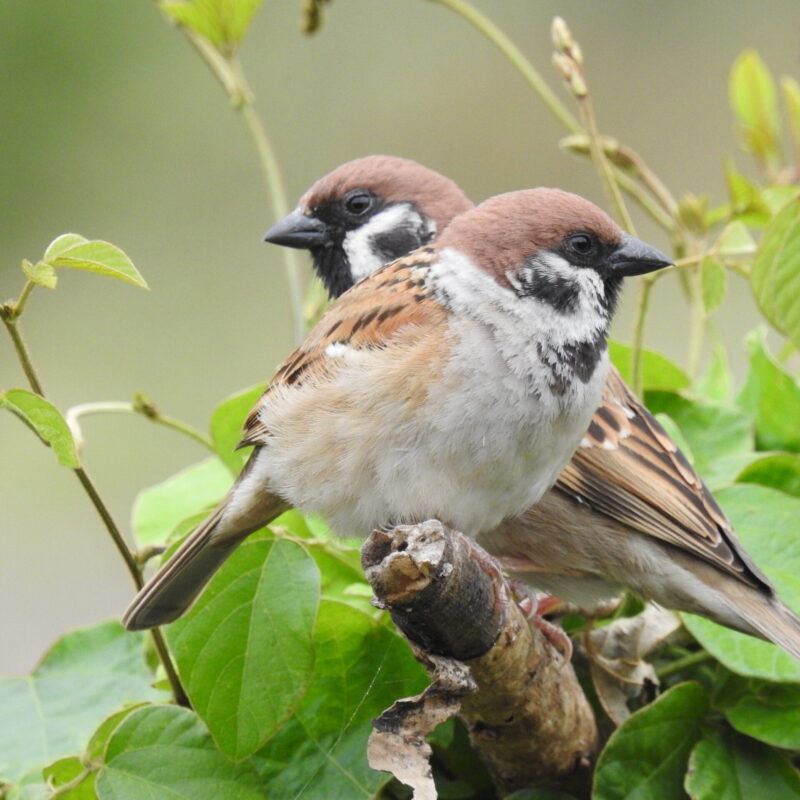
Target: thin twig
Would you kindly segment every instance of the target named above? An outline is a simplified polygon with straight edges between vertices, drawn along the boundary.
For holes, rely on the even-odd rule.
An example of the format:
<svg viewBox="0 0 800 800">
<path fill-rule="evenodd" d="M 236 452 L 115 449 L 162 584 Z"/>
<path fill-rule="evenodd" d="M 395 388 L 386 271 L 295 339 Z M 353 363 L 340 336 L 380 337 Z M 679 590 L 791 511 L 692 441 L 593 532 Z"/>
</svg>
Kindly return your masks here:
<svg viewBox="0 0 800 800">
<path fill-rule="evenodd" d="M 119 413 L 140 415 L 156 423 L 172 429 L 192 439 L 213 453 L 215 449 L 212 440 L 199 430 L 185 422 L 162 414 L 156 407 L 149 403 L 145 408 L 140 404 L 123 401 L 96 401 L 77 405 L 69 408 L 64 416 L 79 450 L 82 448 L 84 439 L 79 419 L 85 416 L 103 414 Z"/>
<path fill-rule="evenodd" d="M 660 668 L 656 673 L 658 678 L 662 679 L 688 668 L 708 661 L 714 658 L 711 654 L 704 650 L 700 650 L 684 657 L 671 662 Z"/>
<path fill-rule="evenodd" d="M 195 50 L 211 71 L 229 98 L 234 108 L 239 114 L 254 144 L 272 208 L 276 217 L 283 217 L 289 212 L 289 206 L 281 172 L 275 151 L 267 134 L 266 129 L 255 110 L 253 103 L 253 95 L 235 54 L 226 55 L 217 50 L 208 40 L 186 26 L 179 26 Z M 305 336 L 303 308 L 303 295 L 300 277 L 300 270 L 294 250 L 281 247 L 293 318 L 294 343 L 299 344 Z"/>
<path fill-rule="evenodd" d="M 489 19 L 465 0 L 432 0 L 451 10 L 469 23 L 497 47 L 506 58 L 518 71 L 547 107 L 570 133 L 579 133 L 581 129 L 580 124 L 555 94 L 533 65 L 522 53 L 506 34 Z"/>
<path fill-rule="evenodd" d="M 140 567 L 124 540 L 119 529 L 84 468 L 80 466 L 73 470 L 93 504 L 123 559 L 137 589 L 141 589 L 144 583 Z M 17 325 L 17 319 L 8 319 L 7 306 L 0 315 L 13 342 L 19 359 L 32 390 L 41 397 L 45 397 L 42 387 L 31 358 Z M 160 630 L 152 629 L 151 634 L 160 661 L 164 668 L 171 687 L 175 701 L 180 705 L 188 706 L 189 702 L 176 671 Z"/>
<path fill-rule="evenodd" d="M 30 358 L 25 344 L 16 322 L 16 319 L 10 319 L 3 310 L 0 315 L 11 339 L 23 370 L 33 391 L 40 396 L 44 396 L 44 391 L 33 364 Z"/>
<path fill-rule="evenodd" d="M 632 351 L 632 388 L 637 395 L 641 396 L 643 389 L 643 348 L 645 323 L 652 289 L 655 281 L 652 275 L 643 275 L 639 283 L 639 296 L 633 334 Z"/>
<path fill-rule="evenodd" d="M 635 229 L 629 212 L 622 197 L 615 172 L 607 158 L 602 145 L 590 94 L 587 92 L 583 97 L 577 98 L 583 122 L 589 137 L 592 158 L 614 209 L 616 216 L 623 228 L 631 234 L 635 234 Z"/>
</svg>

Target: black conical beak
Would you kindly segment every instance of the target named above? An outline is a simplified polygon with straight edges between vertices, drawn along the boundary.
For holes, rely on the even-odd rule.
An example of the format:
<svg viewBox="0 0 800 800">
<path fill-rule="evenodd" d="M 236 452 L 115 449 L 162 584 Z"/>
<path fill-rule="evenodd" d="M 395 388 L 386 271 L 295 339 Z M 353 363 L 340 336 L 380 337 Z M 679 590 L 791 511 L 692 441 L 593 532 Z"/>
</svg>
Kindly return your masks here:
<svg viewBox="0 0 800 800">
<path fill-rule="evenodd" d="M 296 209 L 289 214 L 269 229 L 264 236 L 264 241 L 278 245 L 301 249 L 311 249 L 325 245 L 329 240 L 327 227 L 324 223 L 303 213 L 300 209 Z"/>
<path fill-rule="evenodd" d="M 634 237 L 624 233 L 622 242 L 618 249 L 612 253 L 609 259 L 609 264 L 613 274 L 621 276 L 633 276 L 640 275 L 658 270 L 673 264 L 673 260 L 657 249 Z"/>
</svg>

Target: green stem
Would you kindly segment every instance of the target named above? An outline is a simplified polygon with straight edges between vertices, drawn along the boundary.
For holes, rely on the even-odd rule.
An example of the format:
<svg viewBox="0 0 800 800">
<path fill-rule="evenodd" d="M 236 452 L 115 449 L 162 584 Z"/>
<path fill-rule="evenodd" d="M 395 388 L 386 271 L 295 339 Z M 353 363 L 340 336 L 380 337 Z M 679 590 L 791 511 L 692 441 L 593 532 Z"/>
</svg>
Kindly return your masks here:
<svg viewBox="0 0 800 800">
<path fill-rule="evenodd" d="M 284 217 L 289 211 L 287 195 L 274 149 L 263 125 L 252 103 L 247 102 L 242 105 L 240 112 L 257 151 L 263 174 L 269 194 L 274 215 L 278 218 Z M 305 328 L 303 308 L 303 292 L 300 277 L 300 268 L 294 249 L 283 247 L 281 251 L 284 259 L 284 268 L 292 307 L 295 344 L 300 344 L 305 337 Z"/>
<path fill-rule="evenodd" d="M 584 126 L 588 135 L 592 157 L 608 196 L 615 211 L 616 216 L 623 228 L 632 234 L 636 234 L 632 220 L 622 197 L 615 173 L 607 158 L 602 143 L 590 95 L 588 93 L 581 97 L 577 98 Z"/>
<path fill-rule="evenodd" d="M 16 318 L 20 316 L 23 311 L 28 298 L 36 285 L 32 280 L 27 280 L 17 300 L 14 304 L 14 317 Z"/>
<path fill-rule="evenodd" d="M 255 147 L 273 212 L 276 217 L 283 217 L 289 212 L 289 206 L 282 176 L 275 150 L 253 105 L 253 94 L 234 53 L 226 57 L 206 39 L 188 27 L 180 26 L 186 37 L 213 74 L 241 117 Z M 292 321 L 295 343 L 299 344 L 305 336 L 303 308 L 303 294 L 298 263 L 295 252 L 289 248 L 281 248 L 293 317 Z"/>
<path fill-rule="evenodd" d="M 550 88 L 532 64 L 506 34 L 489 19 L 465 0 L 431 0 L 444 6 L 463 18 L 494 44 L 522 76 L 531 88 L 536 92 L 547 107 L 571 134 L 581 132 L 580 124 Z"/>
<path fill-rule="evenodd" d="M 137 589 L 141 589 L 144 584 L 141 571 L 133 555 L 124 540 L 108 509 L 102 500 L 83 466 L 73 470 L 102 520 L 114 543 L 123 559 Z M 5 310 L 1 316 L 14 344 L 18 356 L 33 391 L 44 398 L 44 393 L 30 355 L 19 331 L 15 320 L 9 320 Z M 169 680 L 176 703 L 187 706 L 189 702 L 173 664 L 160 630 L 154 628 L 151 633 L 155 648 Z"/>
<path fill-rule="evenodd" d="M 633 335 L 632 350 L 632 386 L 635 394 L 641 396 L 643 389 L 643 348 L 645 323 L 650 301 L 650 296 L 655 280 L 654 275 L 643 275 L 639 281 L 639 297 Z"/>
<path fill-rule="evenodd" d="M 9 319 L 5 312 L 0 315 L 12 341 L 21 365 L 31 387 L 35 393 L 44 396 L 44 392 L 42 386 L 28 352 L 20 331 L 19 330 L 15 319 Z"/>
<path fill-rule="evenodd" d="M 669 676 L 696 665 L 711 660 L 715 658 L 705 650 L 701 650 L 681 658 L 667 664 L 658 670 L 656 674 L 659 679 L 663 679 Z"/>
<path fill-rule="evenodd" d="M 705 331 L 706 317 L 702 294 L 702 263 L 698 263 L 693 269 L 689 277 L 691 317 L 690 322 L 690 336 L 687 360 L 687 372 L 692 380 L 697 376 L 702 355 Z"/>
<path fill-rule="evenodd" d="M 194 427 L 182 421 L 162 414 L 153 406 L 139 407 L 133 403 L 122 401 L 107 401 L 86 403 L 74 406 L 67 410 L 65 417 L 79 448 L 82 444 L 83 438 L 78 420 L 82 417 L 91 415 L 115 413 L 137 414 L 145 417 L 156 423 L 172 429 L 192 439 L 213 453 L 215 450 L 214 445 L 210 438 Z"/>
</svg>

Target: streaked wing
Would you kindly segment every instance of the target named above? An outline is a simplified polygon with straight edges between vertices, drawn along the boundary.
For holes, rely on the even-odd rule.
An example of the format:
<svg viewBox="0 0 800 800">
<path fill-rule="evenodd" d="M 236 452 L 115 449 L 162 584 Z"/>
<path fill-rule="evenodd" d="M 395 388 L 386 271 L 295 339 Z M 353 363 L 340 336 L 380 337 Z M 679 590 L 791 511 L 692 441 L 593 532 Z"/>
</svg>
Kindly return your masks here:
<svg viewBox="0 0 800 800">
<path fill-rule="evenodd" d="M 578 450 L 557 481 L 556 487 L 573 496 L 578 496 L 596 510 L 642 533 L 691 552 L 746 583 L 756 586 L 770 586 L 769 582 L 740 546 L 726 517 L 700 478 L 662 427 L 633 394 L 613 367 L 600 405 Z"/>
<path fill-rule="evenodd" d="M 330 348 L 337 345 L 352 351 L 381 349 L 395 344 L 408 343 L 422 330 L 445 319 L 445 312 L 441 305 L 434 301 L 425 287 L 425 272 L 436 256 L 434 248 L 422 248 L 408 256 L 383 267 L 344 293 L 331 305 L 300 347 L 283 363 L 262 396 L 245 421 L 244 436 L 238 447 L 260 443 L 269 433 L 260 421 L 259 415 L 271 392 L 280 387 L 297 386 L 310 377 L 318 378 L 341 364 L 341 360 L 331 356 Z"/>
</svg>

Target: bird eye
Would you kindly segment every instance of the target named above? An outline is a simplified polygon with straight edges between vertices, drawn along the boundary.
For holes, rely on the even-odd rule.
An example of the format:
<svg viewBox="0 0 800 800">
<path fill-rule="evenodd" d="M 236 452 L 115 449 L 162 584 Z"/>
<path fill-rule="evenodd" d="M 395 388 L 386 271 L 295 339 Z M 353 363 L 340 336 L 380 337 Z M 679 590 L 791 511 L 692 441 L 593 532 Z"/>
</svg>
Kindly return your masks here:
<svg viewBox="0 0 800 800">
<path fill-rule="evenodd" d="M 344 206 L 347 212 L 356 216 L 361 216 L 370 210 L 373 205 L 373 196 L 369 192 L 362 190 L 356 190 L 348 195 L 345 199 Z"/>
<path fill-rule="evenodd" d="M 596 251 L 597 243 L 595 237 L 587 233 L 577 233 L 571 235 L 566 238 L 564 243 L 568 252 L 572 254 L 585 258 L 592 255 Z"/>
</svg>

